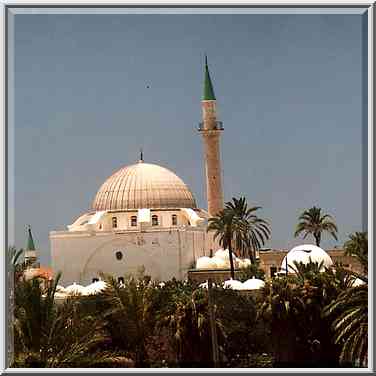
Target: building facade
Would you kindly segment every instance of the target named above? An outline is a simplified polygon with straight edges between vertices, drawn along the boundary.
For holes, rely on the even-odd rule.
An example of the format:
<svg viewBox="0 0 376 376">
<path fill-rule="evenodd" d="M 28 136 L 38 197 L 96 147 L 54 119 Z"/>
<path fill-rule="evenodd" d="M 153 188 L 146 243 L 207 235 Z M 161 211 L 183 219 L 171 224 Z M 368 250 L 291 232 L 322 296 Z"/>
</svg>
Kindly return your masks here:
<svg viewBox="0 0 376 376">
<path fill-rule="evenodd" d="M 54 231 L 50 233 L 53 270 L 62 272 L 62 284 L 77 282 L 85 285 L 100 277 L 101 273 L 110 274 L 120 279 L 129 274 L 134 274 L 142 270 L 155 279 L 164 280 L 174 277 L 182 279 L 198 257 L 204 255 L 217 246 L 214 242 L 211 235 L 206 232 L 208 214 L 205 210 L 197 208 L 193 195 L 183 181 L 172 172 L 160 166 L 146 163 L 142 159 L 138 163 L 123 168 L 108 178 L 99 190 L 94 200 L 91 211 L 80 216 L 73 224 L 69 225 L 67 231 Z"/>
<path fill-rule="evenodd" d="M 203 118 L 200 128 L 204 141 L 204 159 L 206 168 L 208 211 L 198 208 L 193 194 L 183 181 L 173 172 L 161 166 L 144 162 L 142 153 L 138 162 L 132 165 L 123 167 L 110 176 L 100 187 L 88 212 L 81 215 L 64 231 L 51 231 L 50 237 L 53 271 L 62 273 L 61 284 L 77 283 L 86 285 L 100 278 L 102 273 L 112 275 L 119 280 L 128 274 L 134 274 L 141 271 L 155 279 L 166 280 L 173 277 L 183 279 L 198 257 L 210 254 L 210 250 L 218 249 L 219 245 L 213 239 L 212 234 L 206 231 L 209 216 L 219 211 L 223 206 L 219 142 L 220 131 L 216 117 L 216 102 L 208 69 L 205 61 L 204 95 L 202 100 Z"/>
</svg>

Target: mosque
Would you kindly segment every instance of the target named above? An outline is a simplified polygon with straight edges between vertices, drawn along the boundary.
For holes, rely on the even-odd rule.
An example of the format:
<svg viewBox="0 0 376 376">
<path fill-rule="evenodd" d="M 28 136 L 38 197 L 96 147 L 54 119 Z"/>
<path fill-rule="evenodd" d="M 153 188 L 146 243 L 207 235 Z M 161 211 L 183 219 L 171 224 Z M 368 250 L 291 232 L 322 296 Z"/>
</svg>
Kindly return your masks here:
<svg viewBox="0 0 376 376">
<path fill-rule="evenodd" d="M 218 249 L 219 245 L 213 239 L 212 234 L 206 232 L 207 220 L 223 208 L 223 199 L 220 148 L 220 139 L 223 128 L 222 122 L 217 120 L 216 98 L 214 92 L 207 62 L 205 58 L 204 83 L 204 91 L 202 99 L 202 121 L 197 129 L 203 138 L 208 210 L 198 208 L 193 194 L 187 185 L 175 173 L 164 167 L 144 161 L 142 151 L 138 162 L 122 168 L 111 175 L 100 187 L 93 201 L 91 210 L 81 215 L 64 231 L 50 231 L 50 238 L 52 257 L 52 267 L 55 272 L 62 271 L 61 283 L 65 285 L 74 282 L 85 285 L 99 279 L 101 273 L 109 273 L 120 281 L 128 274 L 134 274 L 141 270 L 155 279 L 165 280 L 175 277 L 182 280 L 198 258 L 209 254 L 211 249 Z"/>
<path fill-rule="evenodd" d="M 218 121 L 215 96 L 207 62 L 205 58 L 204 81 L 204 91 L 201 103 L 202 111 L 202 121 L 197 129 L 203 140 L 206 177 L 207 211 L 197 207 L 194 195 L 187 185 L 175 173 L 164 167 L 144 161 L 142 151 L 138 162 L 124 167 L 112 174 L 102 185 L 95 196 L 90 210 L 82 214 L 64 231 L 50 231 L 50 237 L 53 273 L 62 272 L 61 284 L 66 285 L 77 283 L 81 285 L 87 285 L 100 279 L 101 273 L 110 274 L 121 282 L 124 276 L 142 271 L 156 280 L 184 279 L 189 275 L 206 280 L 209 272 L 213 278 L 215 273 L 228 275 L 228 268 L 223 269 L 222 261 L 214 268 L 212 264 L 216 259 L 207 257 L 220 248 L 212 234 L 206 232 L 208 219 L 220 211 L 224 206 L 220 149 L 220 139 L 224 128 L 222 122 Z M 357 271 L 360 267 L 352 257 L 344 255 L 343 250 L 336 249 L 325 251 L 311 245 L 303 245 L 301 249 L 259 251 L 260 266 L 268 279 L 280 273 L 291 272 L 293 259 L 306 262 L 308 256 L 318 261 L 324 260 L 326 267 L 337 261 Z M 30 263 L 36 261 L 35 248 L 28 246 Z M 47 270 L 34 268 L 30 273 L 52 274 Z M 210 263 L 202 268 L 198 267 L 202 260 Z"/>
</svg>

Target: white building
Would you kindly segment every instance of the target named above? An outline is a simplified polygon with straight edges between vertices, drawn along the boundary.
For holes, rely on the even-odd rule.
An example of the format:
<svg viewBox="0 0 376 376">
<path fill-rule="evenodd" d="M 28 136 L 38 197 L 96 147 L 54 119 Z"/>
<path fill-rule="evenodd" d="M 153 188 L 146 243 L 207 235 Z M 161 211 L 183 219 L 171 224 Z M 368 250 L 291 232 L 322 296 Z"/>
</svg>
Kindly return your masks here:
<svg viewBox="0 0 376 376">
<path fill-rule="evenodd" d="M 219 245 L 214 242 L 211 235 L 206 232 L 208 213 L 197 207 L 193 194 L 181 179 L 171 171 L 159 165 L 144 163 L 142 155 L 139 162 L 122 168 L 107 179 L 97 193 L 92 205 L 92 210 L 82 215 L 64 231 L 50 231 L 53 270 L 62 272 L 62 285 L 70 284 L 74 282 L 86 285 L 99 278 L 100 273 L 108 273 L 118 278 L 122 278 L 127 274 L 133 274 L 142 268 L 146 274 L 156 279 L 165 280 L 175 277 L 182 280 L 200 256 L 209 255 L 211 249 L 218 249 Z M 207 200 L 210 214 L 213 215 L 223 208 L 219 141 L 223 128 L 222 123 L 217 121 L 216 101 L 206 61 L 205 69 L 204 94 L 202 100 L 203 121 L 198 128 L 204 142 L 204 158 L 206 169 Z"/>
<path fill-rule="evenodd" d="M 96 194 L 91 211 L 82 215 L 64 231 L 54 231 L 50 233 L 52 256 L 52 265 L 55 272 L 62 271 L 62 285 L 75 282 L 86 285 L 99 277 L 100 272 L 109 273 L 119 278 L 128 273 L 136 273 L 141 267 L 145 268 L 145 273 L 157 279 L 164 280 L 174 277 L 181 279 L 185 277 L 187 271 L 198 257 L 209 253 L 216 245 L 212 244 L 211 236 L 206 233 L 207 212 L 198 208 L 192 193 L 180 178 L 168 169 L 152 164 L 145 163 L 141 160 L 136 164 L 122 168 L 107 179 Z"/>
</svg>

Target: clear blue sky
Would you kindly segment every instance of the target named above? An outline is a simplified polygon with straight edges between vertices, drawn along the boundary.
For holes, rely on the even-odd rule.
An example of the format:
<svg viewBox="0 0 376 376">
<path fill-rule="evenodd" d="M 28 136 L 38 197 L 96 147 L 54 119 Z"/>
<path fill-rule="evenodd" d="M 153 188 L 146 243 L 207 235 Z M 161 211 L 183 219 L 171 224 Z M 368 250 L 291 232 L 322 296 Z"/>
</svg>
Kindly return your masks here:
<svg viewBox="0 0 376 376">
<path fill-rule="evenodd" d="M 298 215 L 306 208 L 317 205 L 335 217 L 339 230 L 339 242 L 323 239 L 323 247 L 341 246 L 350 232 L 361 230 L 362 224 L 362 104 L 361 15 L 79 15 L 17 15 L 15 21 L 15 246 L 24 247 L 26 240 L 25 225 L 31 224 L 42 263 L 50 260 L 49 231 L 63 229 L 89 208 L 97 190 L 105 179 L 122 166 L 134 163 L 139 158 L 139 148 L 143 147 L 145 161 L 160 164 L 176 172 L 191 188 L 200 206 L 206 208 L 202 143 L 196 128 L 201 118 L 201 100 L 203 81 L 203 53 L 207 53 L 221 120 L 225 128 L 222 139 L 225 200 L 242 195 L 252 204 L 262 205 L 259 215 L 272 223 L 272 238 L 267 245 L 277 248 L 289 248 L 298 243 L 293 234 Z"/>
</svg>

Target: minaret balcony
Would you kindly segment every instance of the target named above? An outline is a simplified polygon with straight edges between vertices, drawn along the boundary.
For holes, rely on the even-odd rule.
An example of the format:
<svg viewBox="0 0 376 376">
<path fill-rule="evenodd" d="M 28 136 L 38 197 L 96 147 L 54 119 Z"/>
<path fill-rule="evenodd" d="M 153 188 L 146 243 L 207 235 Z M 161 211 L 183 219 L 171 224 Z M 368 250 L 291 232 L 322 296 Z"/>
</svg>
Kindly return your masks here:
<svg viewBox="0 0 376 376">
<path fill-rule="evenodd" d="M 216 121 L 210 124 L 214 124 L 214 127 L 208 128 L 205 127 L 205 122 L 200 122 L 199 124 L 198 131 L 220 131 L 224 130 L 223 123 L 222 121 Z"/>
</svg>

